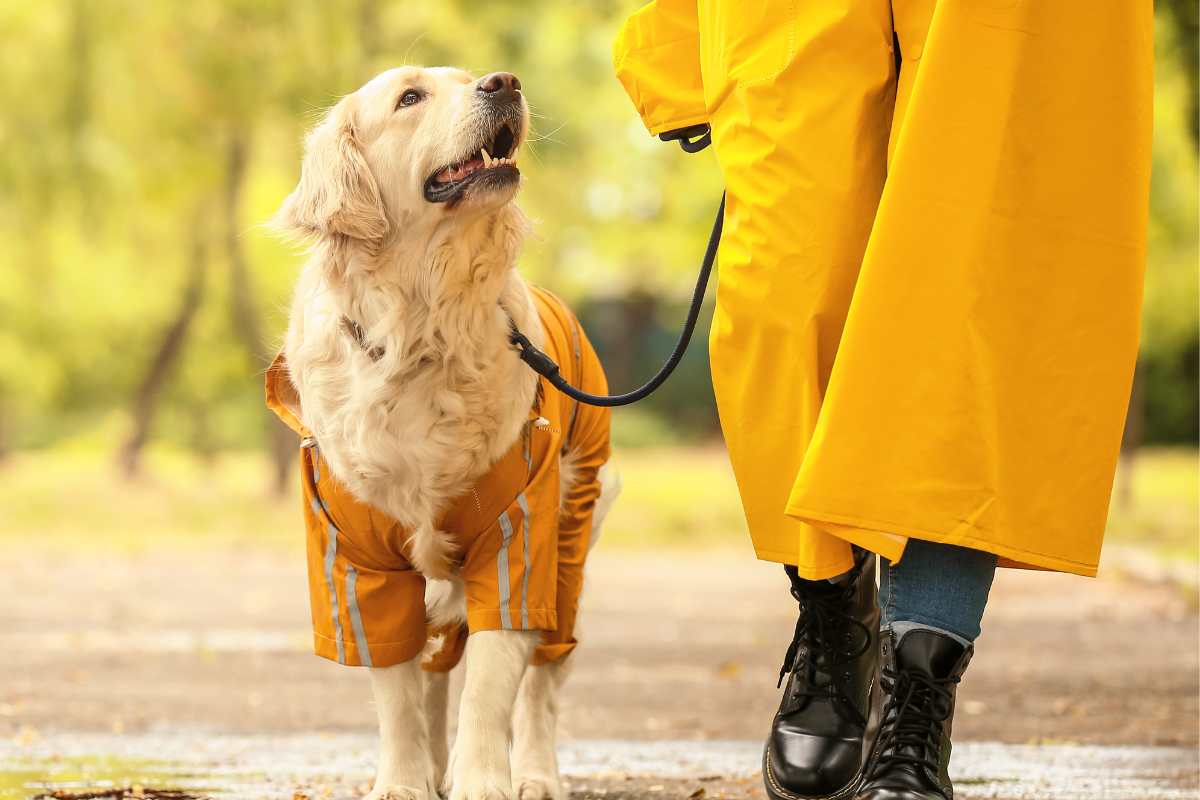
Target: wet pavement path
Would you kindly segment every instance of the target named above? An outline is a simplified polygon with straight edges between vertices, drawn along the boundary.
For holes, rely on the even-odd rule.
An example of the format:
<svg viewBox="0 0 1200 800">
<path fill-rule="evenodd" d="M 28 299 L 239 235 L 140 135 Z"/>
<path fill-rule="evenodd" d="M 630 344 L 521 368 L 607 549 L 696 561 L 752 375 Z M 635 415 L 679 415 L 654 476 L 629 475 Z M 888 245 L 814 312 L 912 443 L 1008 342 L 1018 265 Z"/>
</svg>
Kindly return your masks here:
<svg viewBox="0 0 1200 800">
<path fill-rule="evenodd" d="M 297 796 L 346 800 L 363 796 L 371 779 L 375 749 L 374 737 L 364 734 L 285 736 L 236 736 L 173 733 L 130 736 L 82 735 L 60 737 L 53 741 L 0 744 L 0 774 L 18 777 L 6 786 L 0 778 L 0 797 L 25 797 L 36 791 L 116 784 L 185 788 L 210 797 L 252 800 L 292 800 Z M 959 799 L 988 798 L 1052 800 L 1192 800 L 1197 797 L 1197 757 L 1192 749 L 1051 745 L 1033 746 L 967 742 L 955 749 L 953 772 Z M 564 743 L 561 749 L 562 769 L 571 785 L 572 798 L 699 797 L 756 798 L 764 798 L 755 765 L 760 754 L 758 742 L 678 741 L 643 742 L 578 740 Z"/>
<path fill-rule="evenodd" d="M 365 674 L 319 660 L 310 654 L 302 552 L 242 551 L 201 550 L 116 557 L 29 553 L 0 556 L 7 591 L 0 621 L 0 797 L 26 797 L 53 769 L 63 780 L 128 779 L 135 776 L 226 790 L 229 797 L 286 797 L 297 787 L 312 797 L 351 798 L 371 774 L 373 713 Z M 1200 638 L 1194 604 L 1167 587 L 1144 586 L 1107 575 L 1098 580 L 1006 571 L 999 577 L 976 658 L 962 686 L 954 769 L 964 798 L 1194 798 L 1196 791 Z M 758 744 L 777 703 L 775 678 L 795 617 L 781 569 L 754 562 L 749 552 L 704 553 L 605 551 L 602 544 L 589 576 L 578 660 L 563 701 L 564 764 L 573 776 L 573 797 L 687 797 L 702 787 L 708 797 L 762 797 L 757 778 Z"/>
</svg>

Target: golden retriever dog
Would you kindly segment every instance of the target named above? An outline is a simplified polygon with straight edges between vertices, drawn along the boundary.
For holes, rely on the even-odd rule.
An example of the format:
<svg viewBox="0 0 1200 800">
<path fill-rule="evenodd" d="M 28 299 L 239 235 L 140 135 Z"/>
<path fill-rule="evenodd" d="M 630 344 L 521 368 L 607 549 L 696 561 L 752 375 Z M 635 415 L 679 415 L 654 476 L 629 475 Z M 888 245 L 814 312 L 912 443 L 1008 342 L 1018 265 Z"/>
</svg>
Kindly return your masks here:
<svg viewBox="0 0 1200 800">
<path fill-rule="evenodd" d="M 514 268 L 529 224 L 514 202 L 521 178 L 516 159 L 528 135 L 528 109 L 518 79 L 505 72 L 478 78 L 458 69 L 402 67 L 382 73 L 336 104 L 308 135 L 300 181 L 277 214 L 275 226 L 306 240 L 312 247 L 295 292 L 283 354 L 298 398 L 297 415 L 319 445 L 320 457 L 343 488 L 396 522 L 408 541 L 394 543 L 425 581 L 423 615 L 431 632 L 466 620 L 462 556 L 454 537 L 438 529 L 443 513 L 521 441 L 546 390 L 509 343 L 512 322 L 540 347 L 546 338 L 532 290 Z M 555 755 L 557 694 L 565 676 L 565 658 L 538 665 L 539 630 L 509 630 L 476 630 L 466 639 L 465 680 L 453 749 L 447 745 L 447 675 L 422 670 L 419 657 L 385 667 L 369 666 L 381 734 L 381 753 L 371 800 L 430 800 L 443 791 L 456 800 L 564 798 Z M 589 477 L 600 488 L 581 502 L 591 520 L 590 546 L 618 487 L 607 466 Z M 565 437 L 554 503 L 577 502 L 572 492 L 584 478 Z M 335 585 L 331 569 L 330 587 L 355 601 L 353 584 Z M 361 627 L 356 606 L 344 617 Z"/>
</svg>

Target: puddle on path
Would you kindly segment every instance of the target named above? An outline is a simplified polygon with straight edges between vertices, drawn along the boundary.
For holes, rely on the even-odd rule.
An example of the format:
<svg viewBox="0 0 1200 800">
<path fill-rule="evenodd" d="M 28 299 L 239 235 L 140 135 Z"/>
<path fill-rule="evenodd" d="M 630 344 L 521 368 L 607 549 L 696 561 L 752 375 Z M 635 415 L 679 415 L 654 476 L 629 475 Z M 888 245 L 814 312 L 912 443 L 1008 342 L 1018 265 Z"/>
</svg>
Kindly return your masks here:
<svg viewBox="0 0 1200 800">
<path fill-rule="evenodd" d="M 25 758 L 7 751 L 0 763 L 0 800 L 22 800 L 42 794 L 51 795 L 56 792 L 73 793 L 91 793 L 122 788 L 140 787 L 150 800 L 154 789 L 186 790 L 195 797 L 209 796 L 217 787 L 210 774 L 194 765 L 174 764 L 149 760 L 104 756 L 40 757 Z"/>
<path fill-rule="evenodd" d="M 0 741 L 0 800 L 26 800 L 41 792 L 131 786 L 184 789 L 213 800 L 291 800 L 297 792 L 322 800 L 359 800 L 365 791 L 374 769 L 376 738 L 364 734 L 233 736 L 173 731 L 157 735 L 46 735 L 34 741 Z M 1052 800 L 1197 800 L 1197 769 L 1195 751 L 1178 748 L 1035 746 L 965 743 L 956 747 L 953 768 L 961 800 L 990 798 Z M 757 742 L 681 742 L 567 741 L 560 747 L 561 766 L 567 776 L 654 776 L 669 780 L 715 775 L 737 778 L 756 775 L 761 751 Z"/>
</svg>

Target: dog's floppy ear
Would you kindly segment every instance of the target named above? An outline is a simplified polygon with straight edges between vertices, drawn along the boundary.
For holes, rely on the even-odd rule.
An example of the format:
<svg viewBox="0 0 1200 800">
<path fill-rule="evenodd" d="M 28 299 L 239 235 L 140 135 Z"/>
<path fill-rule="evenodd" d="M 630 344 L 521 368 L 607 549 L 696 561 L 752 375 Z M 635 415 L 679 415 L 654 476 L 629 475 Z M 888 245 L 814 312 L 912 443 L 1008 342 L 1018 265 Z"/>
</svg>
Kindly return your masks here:
<svg viewBox="0 0 1200 800">
<path fill-rule="evenodd" d="M 300 180 L 275 216 L 274 225 L 281 229 L 318 237 L 344 236 L 367 241 L 380 241 L 387 233 L 388 225 L 378 186 L 365 160 L 356 137 L 353 112 L 356 98 L 352 95 L 341 100 L 307 136 Z"/>
</svg>

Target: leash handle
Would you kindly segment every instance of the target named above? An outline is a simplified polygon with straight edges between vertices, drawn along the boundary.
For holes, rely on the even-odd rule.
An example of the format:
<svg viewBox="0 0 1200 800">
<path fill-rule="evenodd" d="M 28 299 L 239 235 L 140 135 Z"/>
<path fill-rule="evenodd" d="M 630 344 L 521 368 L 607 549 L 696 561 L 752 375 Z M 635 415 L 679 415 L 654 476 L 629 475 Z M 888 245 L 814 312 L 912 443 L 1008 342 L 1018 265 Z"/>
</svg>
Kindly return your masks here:
<svg viewBox="0 0 1200 800">
<path fill-rule="evenodd" d="M 688 153 L 696 153 L 702 151 L 711 144 L 711 128 L 707 123 L 697 125 L 665 132 L 659 135 L 660 140 L 666 142 L 677 141 L 682 149 Z"/>
<path fill-rule="evenodd" d="M 533 345 L 510 318 L 510 341 L 518 350 L 520 359 L 562 393 L 584 404 L 605 407 L 617 407 L 632 404 L 647 397 L 662 385 L 675 369 L 685 353 L 695 329 L 716 257 L 722 231 L 725 206 L 725 194 L 723 193 L 710 234 L 687 316 L 679 338 L 671 355 L 655 375 L 644 385 L 628 393 L 616 395 L 595 395 L 587 393 L 569 384 L 561 374 L 559 366 L 553 359 Z"/>
</svg>

